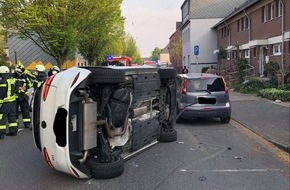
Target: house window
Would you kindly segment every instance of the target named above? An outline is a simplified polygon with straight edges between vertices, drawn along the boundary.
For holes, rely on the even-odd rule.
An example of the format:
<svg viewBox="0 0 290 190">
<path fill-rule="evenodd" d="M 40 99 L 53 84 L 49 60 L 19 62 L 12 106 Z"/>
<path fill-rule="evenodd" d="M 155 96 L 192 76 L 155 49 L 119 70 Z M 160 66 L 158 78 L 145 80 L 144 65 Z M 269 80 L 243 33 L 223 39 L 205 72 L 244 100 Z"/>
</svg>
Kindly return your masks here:
<svg viewBox="0 0 290 190">
<path fill-rule="evenodd" d="M 244 22 L 245 29 L 249 29 L 249 20 L 250 19 L 246 18 L 244 19 L 245 23 Z"/>
<path fill-rule="evenodd" d="M 241 31 L 245 30 L 244 25 L 244 18 L 242 18 L 241 21 Z"/>
<path fill-rule="evenodd" d="M 240 20 L 238 20 L 237 23 L 237 32 L 241 31 L 240 30 Z"/>
<path fill-rule="evenodd" d="M 255 46 L 253 49 L 253 57 L 256 57 L 257 55 L 257 51 Z"/>
<path fill-rule="evenodd" d="M 227 60 L 230 60 L 230 56 L 231 54 L 228 50 L 227 55 Z"/>
<path fill-rule="evenodd" d="M 283 6 L 283 5 L 280 0 L 278 0 L 277 3 L 277 15 L 278 17 L 282 16 Z"/>
<path fill-rule="evenodd" d="M 274 3 L 271 3 L 270 8 L 270 13 L 269 17 L 270 15 L 270 20 L 274 19 L 274 12 L 275 8 Z"/>
<path fill-rule="evenodd" d="M 227 35 L 226 32 L 226 27 L 223 28 L 224 32 L 224 37 L 228 36 Z"/>
<path fill-rule="evenodd" d="M 279 45 L 273 45 L 273 55 L 281 55 L 282 49 L 281 51 L 282 47 L 281 49 L 281 44 L 277 44 Z"/>
<path fill-rule="evenodd" d="M 244 54 L 245 53 L 244 57 L 245 55 L 245 58 L 249 58 L 250 55 L 249 50 L 245 50 Z"/>
<path fill-rule="evenodd" d="M 267 18 L 266 6 L 262 7 L 262 23 L 266 22 Z"/>
</svg>

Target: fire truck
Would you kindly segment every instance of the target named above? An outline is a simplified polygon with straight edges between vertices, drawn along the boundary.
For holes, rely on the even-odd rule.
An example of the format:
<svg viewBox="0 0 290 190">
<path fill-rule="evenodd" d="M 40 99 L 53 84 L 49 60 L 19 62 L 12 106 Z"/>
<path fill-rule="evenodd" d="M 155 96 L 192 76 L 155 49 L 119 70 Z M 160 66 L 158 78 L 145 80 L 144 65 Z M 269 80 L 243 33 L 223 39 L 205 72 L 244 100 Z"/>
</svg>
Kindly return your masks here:
<svg viewBox="0 0 290 190">
<path fill-rule="evenodd" d="M 107 56 L 107 63 L 108 65 L 123 66 L 132 66 L 131 59 L 131 57 L 127 56 Z"/>
</svg>

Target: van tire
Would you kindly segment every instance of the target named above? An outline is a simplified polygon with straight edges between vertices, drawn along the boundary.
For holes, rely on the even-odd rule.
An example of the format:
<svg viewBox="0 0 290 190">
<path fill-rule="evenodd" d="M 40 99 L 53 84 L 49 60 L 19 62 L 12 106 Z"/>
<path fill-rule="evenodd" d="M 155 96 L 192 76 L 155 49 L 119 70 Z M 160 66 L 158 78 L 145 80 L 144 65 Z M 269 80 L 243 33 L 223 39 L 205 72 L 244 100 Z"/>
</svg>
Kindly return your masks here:
<svg viewBox="0 0 290 190">
<path fill-rule="evenodd" d="M 86 162 L 87 167 L 90 169 L 92 177 L 94 178 L 103 179 L 113 178 L 122 175 L 122 174 L 124 170 L 124 161 L 122 157 L 118 156 L 115 161 L 114 161 L 107 163 L 102 163 L 97 161 L 97 159 L 93 158 L 88 158 L 88 160 Z"/>
<path fill-rule="evenodd" d="M 158 71 L 161 79 L 168 79 L 175 78 L 177 77 L 177 73 L 175 69 L 173 68 L 168 68 L 164 69 L 161 69 Z"/>
<path fill-rule="evenodd" d="M 221 117 L 220 119 L 222 123 L 229 123 L 231 118 L 229 117 Z"/>
<path fill-rule="evenodd" d="M 170 130 L 168 131 L 161 131 L 159 135 L 158 140 L 160 142 L 173 142 L 177 140 L 177 131 L 175 130 Z"/>
</svg>

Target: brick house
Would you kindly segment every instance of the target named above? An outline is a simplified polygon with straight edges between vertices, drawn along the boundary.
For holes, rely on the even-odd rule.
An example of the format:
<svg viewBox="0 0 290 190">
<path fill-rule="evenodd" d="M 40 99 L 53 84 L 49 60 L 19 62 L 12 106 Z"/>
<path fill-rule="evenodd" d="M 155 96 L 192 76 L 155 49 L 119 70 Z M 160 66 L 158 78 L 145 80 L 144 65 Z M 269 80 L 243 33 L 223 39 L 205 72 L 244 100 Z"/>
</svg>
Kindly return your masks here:
<svg viewBox="0 0 290 190">
<path fill-rule="evenodd" d="M 290 0 L 252 0 L 245 3 L 223 19 L 214 26 L 213 27 L 217 32 L 217 51 L 222 48 L 228 51 L 228 57 L 223 63 L 219 63 L 222 69 L 224 65 L 228 73 L 235 73 L 234 65 L 236 66 L 235 61 L 237 56 L 248 59 L 247 60 L 252 73 L 255 77 L 263 77 L 264 73 L 265 65 L 270 62 L 277 62 L 284 75 L 290 72 L 289 68 L 290 58 L 290 4 Z"/>
<path fill-rule="evenodd" d="M 217 48 L 217 38 L 216 31 L 211 28 L 212 27 L 232 12 L 236 8 L 248 1 L 248 0 L 185 0 L 182 5 L 181 8 L 182 24 L 181 28 L 182 36 L 182 65 L 187 67 L 190 72 L 196 73 L 200 73 L 202 69 L 211 65 L 217 66 L 217 56 L 213 53 Z"/>
</svg>

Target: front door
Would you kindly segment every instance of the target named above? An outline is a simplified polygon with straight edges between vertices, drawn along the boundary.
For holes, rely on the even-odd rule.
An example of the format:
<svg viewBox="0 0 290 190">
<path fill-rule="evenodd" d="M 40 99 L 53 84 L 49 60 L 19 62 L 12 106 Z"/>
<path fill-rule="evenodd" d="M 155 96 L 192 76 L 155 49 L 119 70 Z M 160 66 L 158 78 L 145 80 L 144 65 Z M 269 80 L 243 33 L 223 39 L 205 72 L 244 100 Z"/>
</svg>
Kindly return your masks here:
<svg viewBox="0 0 290 190">
<path fill-rule="evenodd" d="M 260 54 L 259 67 L 259 71 L 260 77 L 263 77 L 264 75 L 264 69 L 266 62 L 267 48 L 265 46 L 261 46 L 263 47 L 260 47 Z"/>
</svg>

